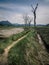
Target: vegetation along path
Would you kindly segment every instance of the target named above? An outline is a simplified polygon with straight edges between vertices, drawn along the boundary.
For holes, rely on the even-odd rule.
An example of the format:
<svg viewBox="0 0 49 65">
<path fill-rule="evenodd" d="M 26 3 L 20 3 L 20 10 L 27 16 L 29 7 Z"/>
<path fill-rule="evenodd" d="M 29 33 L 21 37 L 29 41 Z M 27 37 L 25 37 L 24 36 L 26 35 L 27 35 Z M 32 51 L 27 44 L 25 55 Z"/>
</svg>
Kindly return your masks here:
<svg viewBox="0 0 49 65">
<path fill-rule="evenodd" d="M 6 64 L 8 59 L 7 60 L 9 50 L 16 44 L 21 40 L 27 36 L 27 34 L 25 35 L 17 40 L 18 41 L 15 41 L 10 45 L 8 47 L 4 49 L 4 52 L 0 58 L 0 65 L 5 65 Z"/>
<path fill-rule="evenodd" d="M 37 35 L 39 42 L 43 49 L 43 52 L 42 49 L 39 53 L 38 51 L 38 55 L 42 64 L 43 65 L 47 64 L 48 65 L 49 63 L 49 59 L 48 61 L 49 57 L 48 58 L 49 54 L 47 52 L 43 42 L 39 34 L 37 34 Z M 44 57 L 48 60 L 45 61 L 45 59 L 43 59 L 41 54 L 47 55 Z M 45 62 L 46 62 L 46 63 L 45 64 Z"/>
</svg>

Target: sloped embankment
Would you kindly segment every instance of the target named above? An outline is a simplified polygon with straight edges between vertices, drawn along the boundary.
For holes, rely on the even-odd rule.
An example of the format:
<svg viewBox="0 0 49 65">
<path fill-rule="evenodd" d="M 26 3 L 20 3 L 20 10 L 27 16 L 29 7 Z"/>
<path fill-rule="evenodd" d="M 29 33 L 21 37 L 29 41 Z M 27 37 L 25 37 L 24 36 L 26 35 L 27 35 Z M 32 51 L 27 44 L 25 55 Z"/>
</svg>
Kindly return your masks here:
<svg viewBox="0 0 49 65">
<path fill-rule="evenodd" d="M 49 26 L 44 26 L 42 27 L 37 27 L 37 31 L 40 35 L 40 37 L 42 38 L 42 42 L 43 41 L 47 51 L 49 54 Z"/>
<path fill-rule="evenodd" d="M 27 34 L 29 31 L 25 31 L 21 33 L 22 35 L 19 34 L 20 35 L 13 40 L 13 42 L 8 46 L 4 49 L 4 53 L 0 55 L 0 65 L 7 65 L 7 60 L 9 59 L 7 57 L 8 57 L 8 52 L 10 51 L 10 49 L 18 43 L 20 41 L 27 36 Z M 22 33 L 23 33 L 23 34 Z M 19 37 L 20 37 L 20 38 Z"/>
<path fill-rule="evenodd" d="M 49 62 L 49 56 L 47 52 L 46 53 L 45 48 L 44 50 L 41 44 L 39 44 L 37 37 L 36 32 L 32 31 L 28 33 L 28 36 L 19 42 L 16 44 L 18 45 L 16 45 L 12 48 L 11 49 L 9 52 L 8 59 L 8 65 L 47 65 Z"/>
</svg>

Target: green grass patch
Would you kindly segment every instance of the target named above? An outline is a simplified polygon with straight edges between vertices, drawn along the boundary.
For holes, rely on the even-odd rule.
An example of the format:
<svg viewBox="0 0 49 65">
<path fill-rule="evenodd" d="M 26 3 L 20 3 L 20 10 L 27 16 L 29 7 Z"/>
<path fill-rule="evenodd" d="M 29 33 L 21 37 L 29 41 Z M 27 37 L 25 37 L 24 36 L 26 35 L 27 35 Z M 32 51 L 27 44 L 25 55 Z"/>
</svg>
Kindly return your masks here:
<svg viewBox="0 0 49 65">
<path fill-rule="evenodd" d="M 25 38 L 19 42 L 12 48 L 11 49 L 9 52 L 8 59 L 8 65 L 40 65 L 40 63 L 38 59 L 38 55 L 37 50 L 39 51 L 40 49 L 37 48 L 40 46 L 36 39 L 36 33 L 33 29 L 33 31 L 29 32 L 26 38 Z"/>
<path fill-rule="evenodd" d="M 3 54 L 4 51 L 1 47 L 0 50 L 0 54 Z"/>
<path fill-rule="evenodd" d="M 0 48 L 4 49 L 5 48 L 11 44 L 13 44 L 11 43 L 17 40 L 29 32 L 30 31 L 23 31 L 23 32 L 16 34 L 13 35 L 7 38 L 0 38 Z"/>
</svg>

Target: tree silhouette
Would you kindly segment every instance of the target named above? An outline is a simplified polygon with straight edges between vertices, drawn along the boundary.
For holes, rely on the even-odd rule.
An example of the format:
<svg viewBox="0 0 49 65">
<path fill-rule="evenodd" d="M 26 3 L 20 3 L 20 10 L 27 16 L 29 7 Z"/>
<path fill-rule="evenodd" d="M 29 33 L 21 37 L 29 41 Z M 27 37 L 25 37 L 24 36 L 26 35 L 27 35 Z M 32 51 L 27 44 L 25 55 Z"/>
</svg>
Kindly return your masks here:
<svg viewBox="0 0 49 65">
<path fill-rule="evenodd" d="M 32 18 L 28 16 L 28 20 L 29 28 L 31 26 Z"/>
<path fill-rule="evenodd" d="M 36 11 L 38 7 L 38 3 L 37 2 L 35 9 L 31 4 L 33 15 L 34 13 L 34 27 L 36 27 Z"/>
<path fill-rule="evenodd" d="M 32 20 L 32 19 L 29 15 L 25 14 L 24 16 L 23 14 L 23 17 L 25 25 L 25 29 L 31 28 L 30 27 Z"/>
<path fill-rule="evenodd" d="M 29 29 L 27 28 L 28 22 L 28 15 L 26 13 L 24 16 L 23 14 L 24 23 L 25 25 L 24 30 L 25 30 Z"/>
</svg>

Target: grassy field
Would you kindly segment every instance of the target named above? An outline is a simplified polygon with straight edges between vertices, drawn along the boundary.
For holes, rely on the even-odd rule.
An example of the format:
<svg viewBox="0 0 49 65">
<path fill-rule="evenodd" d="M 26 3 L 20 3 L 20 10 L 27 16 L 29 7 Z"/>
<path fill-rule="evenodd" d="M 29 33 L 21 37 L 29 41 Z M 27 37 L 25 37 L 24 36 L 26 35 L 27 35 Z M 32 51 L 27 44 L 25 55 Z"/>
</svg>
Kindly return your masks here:
<svg viewBox="0 0 49 65">
<path fill-rule="evenodd" d="M 34 30 L 34 28 L 31 28 L 31 30 L 27 30 L 17 34 L 11 35 L 10 37 L 7 38 L 0 38 L 0 54 L 2 54 L 4 52 L 4 49 L 9 46 L 9 45 L 12 44 L 12 42 L 13 42 L 17 40 L 23 36 L 27 34 L 27 36 L 25 38 L 20 41 L 14 46 L 10 50 L 8 54 L 8 65 L 43 65 L 44 62 L 44 65 L 47 65 L 49 63 L 49 54 L 48 54 L 45 49 L 43 49 L 43 46 L 39 42 L 38 38 L 37 38 L 37 32 Z M 46 41 L 46 39 L 48 40 L 47 36 L 49 35 L 49 33 L 48 33 L 49 31 L 48 30 L 49 28 L 48 27 L 39 27 L 39 28 L 37 28 L 38 33 L 40 34 L 41 36 L 43 36 L 43 39 Z M 44 34 L 46 35 L 44 36 Z M 45 37 L 46 39 L 44 39 Z M 49 42 L 49 41 L 48 42 Z M 49 44 L 49 43 L 48 44 Z"/>
<path fill-rule="evenodd" d="M 48 58 L 48 55 L 44 51 L 41 45 L 38 43 L 38 39 L 37 39 L 36 32 L 34 30 L 28 33 L 28 36 L 15 45 L 13 48 L 11 48 L 11 50 L 9 51 L 9 55 L 8 55 L 8 65 L 42 65 L 42 63 L 41 63 L 41 59 L 39 58 L 39 56 L 38 56 L 38 52 L 43 52 L 43 54 L 46 54 L 46 55 L 42 55 L 42 60 L 45 60 L 46 61 L 47 59 L 49 60 Z M 44 59 L 43 59 L 44 58 Z M 45 59 L 46 59 L 46 60 Z M 45 63 L 45 62 L 44 63 Z"/>
<path fill-rule="evenodd" d="M 25 30 L 22 28 L 12 28 L 10 29 L 1 29 L 0 32 L 0 38 L 2 37 L 6 38 L 4 37 L 10 37 L 11 35 L 20 33 Z"/>
<path fill-rule="evenodd" d="M 12 26 L 4 25 L 0 25 L 0 30 L 4 29 L 7 30 L 5 29 L 17 28 L 23 28 L 25 26 Z"/>
<path fill-rule="evenodd" d="M 11 42 L 13 42 L 20 38 L 24 35 L 28 33 L 28 31 L 23 31 L 23 32 L 16 34 L 13 35 L 7 38 L 0 38 L 0 53 L 2 48 L 2 50 L 11 44 L 13 43 Z"/>
</svg>

